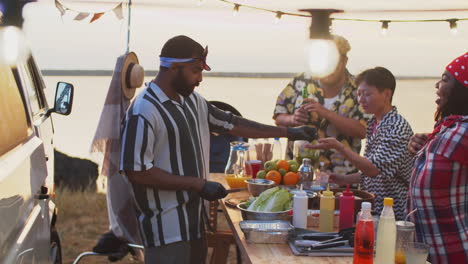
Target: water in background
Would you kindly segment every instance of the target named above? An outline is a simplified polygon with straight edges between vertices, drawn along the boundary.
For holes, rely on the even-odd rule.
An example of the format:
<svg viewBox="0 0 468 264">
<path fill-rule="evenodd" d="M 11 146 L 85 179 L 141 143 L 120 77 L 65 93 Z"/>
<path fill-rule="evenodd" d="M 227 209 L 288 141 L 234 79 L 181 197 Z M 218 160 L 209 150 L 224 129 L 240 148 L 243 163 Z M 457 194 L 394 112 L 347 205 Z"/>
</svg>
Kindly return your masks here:
<svg viewBox="0 0 468 264">
<path fill-rule="evenodd" d="M 46 92 L 49 102 L 52 102 L 57 81 L 71 82 L 75 88 L 75 92 L 72 112 L 69 116 L 53 115 L 55 134 L 55 142 L 56 148 L 70 155 L 86 158 L 90 158 L 89 151 L 90 146 L 110 83 L 111 76 L 45 76 L 45 81 L 48 88 Z M 201 85 L 196 90 L 208 100 L 215 100 L 229 103 L 239 110 L 243 117 L 267 124 L 274 125 L 272 115 L 275 104 L 276 98 L 291 79 L 269 78 L 243 78 L 205 77 Z M 393 104 L 398 107 L 399 112 L 408 120 L 415 132 L 430 132 L 434 123 L 433 116 L 435 109 L 435 79 L 423 79 L 419 80 L 398 80 L 395 94 L 393 100 Z M 147 77 L 146 82 L 153 78 Z"/>
</svg>

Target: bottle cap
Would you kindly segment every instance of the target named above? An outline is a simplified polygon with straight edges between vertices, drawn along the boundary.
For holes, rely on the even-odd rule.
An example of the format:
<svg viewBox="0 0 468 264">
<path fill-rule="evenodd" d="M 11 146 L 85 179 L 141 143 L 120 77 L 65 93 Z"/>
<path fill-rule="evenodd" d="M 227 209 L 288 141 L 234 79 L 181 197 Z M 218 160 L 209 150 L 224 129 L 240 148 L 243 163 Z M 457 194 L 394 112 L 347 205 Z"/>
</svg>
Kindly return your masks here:
<svg viewBox="0 0 468 264">
<path fill-rule="evenodd" d="M 329 183 L 327 186 L 327 190 L 322 192 L 323 197 L 324 196 L 328 196 L 333 197 L 333 193 L 334 192 L 330 191 L 329 187 Z"/>
<path fill-rule="evenodd" d="M 393 206 L 393 198 L 386 197 L 385 199 L 384 197 L 384 203 L 383 201 L 384 206 Z"/>
<path fill-rule="evenodd" d="M 353 196 L 353 193 L 350 189 L 349 184 L 345 185 L 347 186 L 345 191 L 342 192 L 343 196 Z"/>
<path fill-rule="evenodd" d="M 362 202 L 361 207 L 362 210 L 365 210 L 370 211 L 371 209 L 371 203 L 367 202 Z"/>
</svg>

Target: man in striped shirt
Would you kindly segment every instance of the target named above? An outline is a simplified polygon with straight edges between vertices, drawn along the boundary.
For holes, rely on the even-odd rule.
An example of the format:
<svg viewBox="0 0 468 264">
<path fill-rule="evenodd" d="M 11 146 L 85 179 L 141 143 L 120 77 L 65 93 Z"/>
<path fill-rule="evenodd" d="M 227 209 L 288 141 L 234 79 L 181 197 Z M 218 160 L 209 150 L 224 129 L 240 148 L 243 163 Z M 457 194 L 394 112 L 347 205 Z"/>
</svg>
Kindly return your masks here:
<svg viewBox="0 0 468 264">
<path fill-rule="evenodd" d="M 316 130 L 310 127 L 288 128 L 263 125 L 223 111 L 213 106 L 194 90 L 202 80 L 202 71 L 210 69 L 206 62 L 207 48 L 203 48 L 199 43 L 186 36 L 177 36 L 167 41 L 160 52 L 160 72 L 135 99 L 130 107 L 123 122 L 121 161 L 120 169 L 128 178 L 132 187 L 136 203 L 140 213 L 139 222 L 145 246 L 145 263 L 204 263 L 207 251 L 206 244 L 203 238 L 202 199 L 213 201 L 224 197 L 228 194 L 221 184 L 205 180 L 209 171 L 209 162 L 210 132 L 227 133 L 237 136 L 254 138 L 285 137 L 294 140 L 304 139 L 310 141 L 316 138 Z"/>
</svg>

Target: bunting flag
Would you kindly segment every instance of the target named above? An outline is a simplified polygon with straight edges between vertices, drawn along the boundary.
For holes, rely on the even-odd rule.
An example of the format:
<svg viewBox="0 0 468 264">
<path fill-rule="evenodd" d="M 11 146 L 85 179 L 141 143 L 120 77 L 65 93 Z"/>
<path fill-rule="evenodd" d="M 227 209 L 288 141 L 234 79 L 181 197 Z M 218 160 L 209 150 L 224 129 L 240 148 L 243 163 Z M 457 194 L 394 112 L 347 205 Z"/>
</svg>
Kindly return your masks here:
<svg viewBox="0 0 468 264">
<path fill-rule="evenodd" d="M 76 13 L 77 13 L 73 20 L 78 21 L 82 21 L 91 16 L 89 23 L 92 23 L 99 19 L 104 15 L 109 12 L 113 12 L 117 19 L 121 20 L 124 18 L 123 13 L 123 2 L 121 2 L 111 9 L 103 12 L 92 12 L 80 11 L 72 9 L 67 7 L 62 3 L 58 0 L 55 0 L 55 5 L 59 12 L 62 17 L 69 11 Z"/>
</svg>

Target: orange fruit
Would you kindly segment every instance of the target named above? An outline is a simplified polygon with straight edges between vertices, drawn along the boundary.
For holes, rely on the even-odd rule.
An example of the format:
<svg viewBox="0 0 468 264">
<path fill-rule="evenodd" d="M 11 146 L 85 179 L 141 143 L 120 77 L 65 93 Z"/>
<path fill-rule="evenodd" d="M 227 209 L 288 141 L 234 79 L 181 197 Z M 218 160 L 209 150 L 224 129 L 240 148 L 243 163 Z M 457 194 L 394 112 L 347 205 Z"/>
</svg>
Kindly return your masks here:
<svg viewBox="0 0 468 264">
<path fill-rule="evenodd" d="M 277 168 L 280 169 L 284 169 L 285 171 L 289 171 L 290 165 L 286 160 L 279 160 L 276 164 Z"/>
<path fill-rule="evenodd" d="M 275 182 L 278 186 L 281 182 L 282 178 L 281 173 L 275 170 L 271 170 L 266 174 L 265 179 L 271 180 Z"/>
<path fill-rule="evenodd" d="M 292 172 L 287 172 L 283 177 L 283 184 L 286 185 L 295 185 L 297 184 L 299 180 L 299 176 L 298 173 Z"/>
</svg>

